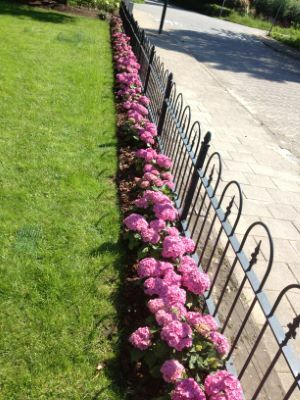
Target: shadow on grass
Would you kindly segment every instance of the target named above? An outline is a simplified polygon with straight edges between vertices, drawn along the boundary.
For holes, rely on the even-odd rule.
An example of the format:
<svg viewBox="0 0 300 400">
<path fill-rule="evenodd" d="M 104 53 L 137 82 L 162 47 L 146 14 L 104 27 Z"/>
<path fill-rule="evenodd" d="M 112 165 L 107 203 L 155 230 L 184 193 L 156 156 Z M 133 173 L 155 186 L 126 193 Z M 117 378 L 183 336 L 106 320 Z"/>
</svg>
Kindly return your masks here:
<svg viewBox="0 0 300 400">
<path fill-rule="evenodd" d="M 114 148 L 116 147 L 116 143 L 114 142 L 109 142 L 107 143 L 99 144 L 98 147 L 101 148 L 105 148 L 103 149 L 110 148 Z"/>
<path fill-rule="evenodd" d="M 123 284 L 127 266 L 126 247 L 121 235 L 116 243 L 108 241 L 91 250 L 89 254 L 92 258 L 100 256 L 106 253 L 112 253 L 118 255 L 109 267 L 113 267 L 115 273 L 106 275 L 106 270 L 108 266 L 105 263 L 100 267 L 95 276 L 95 280 L 99 280 L 103 284 L 109 286 L 113 285 L 116 288 L 109 294 L 109 300 L 117 312 L 114 319 L 109 312 L 107 314 L 94 316 L 95 323 L 88 336 L 87 347 L 98 334 L 101 342 L 104 338 L 113 344 L 114 350 L 117 354 L 116 356 L 103 360 L 101 367 L 106 376 L 111 383 L 106 389 L 110 389 L 117 392 L 126 393 L 127 388 L 122 369 L 122 342 L 128 338 L 124 338 L 124 331 L 123 322 L 126 311 L 126 304 L 124 301 Z M 102 399 L 103 389 L 94 393 L 93 399 Z M 126 397 L 121 397 L 125 400 Z"/>
<path fill-rule="evenodd" d="M 43 22 L 57 23 L 69 23 L 74 22 L 74 17 L 60 13 L 55 12 L 51 11 L 39 10 L 35 8 L 31 8 L 19 2 L 11 1 L 13 2 L 8 2 L 4 0 L 0 0 L 0 15 L 11 15 L 20 18 L 28 18 Z"/>
<path fill-rule="evenodd" d="M 119 240 L 117 243 L 111 242 L 106 242 L 102 244 L 98 247 L 92 250 L 91 249 L 90 256 L 92 257 L 96 257 L 100 256 L 104 253 L 107 252 L 112 253 L 116 253 L 120 252 L 120 248 L 121 250 L 123 245 L 124 246 Z"/>
</svg>

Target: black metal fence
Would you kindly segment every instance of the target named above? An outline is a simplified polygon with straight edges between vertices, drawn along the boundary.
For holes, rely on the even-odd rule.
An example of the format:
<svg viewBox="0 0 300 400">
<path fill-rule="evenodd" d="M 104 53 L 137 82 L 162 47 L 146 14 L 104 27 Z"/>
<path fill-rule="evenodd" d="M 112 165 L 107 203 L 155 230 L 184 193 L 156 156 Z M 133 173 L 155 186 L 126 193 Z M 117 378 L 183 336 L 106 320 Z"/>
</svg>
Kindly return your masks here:
<svg viewBox="0 0 300 400">
<path fill-rule="evenodd" d="M 175 186 L 176 203 L 181 212 L 183 229 L 188 236 L 193 238 L 197 245 L 197 258 L 199 267 L 210 275 L 212 286 L 206 296 L 206 310 L 217 318 L 222 332 L 231 339 L 231 346 L 226 364 L 226 368 L 236 373 L 242 383 L 246 399 L 300 400 L 300 361 L 297 354 L 296 332 L 300 324 L 300 314 L 294 310 L 294 316 L 282 326 L 277 318 L 277 314 L 288 315 L 286 295 L 300 295 L 300 285 L 294 284 L 288 285 L 271 305 L 263 289 L 271 270 L 274 252 L 272 239 L 268 227 L 262 222 L 253 222 L 239 240 L 237 233 L 237 228 L 242 214 L 243 202 L 242 190 L 237 180 L 226 183 L 222 179 L 222 159 L 218 152 L 209 152 L 211 137 L 210 132 L 206 133 L 201 143 L 201 129 L 199 121 L 192 123 L 190 107 L 184 105 L 182 93 L 177 93 L 172 74 L 164 66 L 143 30 L 142 30 L 122 2 L 120 12 L 126 34 L 131 37 L 131 44 L 141 66 L 140 75 L 145 93 L 150 99 L 149 113 L 152 121 L 157 124 L 161 151 L 173 160 L 173 170 Z"/>
</svg>

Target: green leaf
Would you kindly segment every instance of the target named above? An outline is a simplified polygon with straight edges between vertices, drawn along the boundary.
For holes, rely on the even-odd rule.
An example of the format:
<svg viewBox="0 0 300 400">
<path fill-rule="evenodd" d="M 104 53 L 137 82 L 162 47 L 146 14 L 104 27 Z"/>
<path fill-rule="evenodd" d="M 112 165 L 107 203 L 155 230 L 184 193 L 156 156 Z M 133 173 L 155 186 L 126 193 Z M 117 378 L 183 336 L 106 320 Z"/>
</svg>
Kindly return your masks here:
<svg viewBox="0 0 300 400">
<path fill-rule="evenodd" d="M 149 247 L 146 247 L 142 249 L 141 253 L 143 254 L 147 254 L 149 251 Z"/>
<path fill-rule="evenodd" d="M 154 366 L 154 367 L 150 369 L 150 374 L 155 378 L 159 378 L 161 377 L 161 373 L 160 370 L 161 366 L 158 365 Z"/>
<path fill-rule="evenodd" d="M 149 247 L 144 247 L 146 248 L 143 248 L 139 250 L 137 255 L 138 257 L 138 259 L 144 258 L 148 253 L 149 251 Z"/>
<path fill-rule="evenodd" d="M 136 362 L 140 360 L 144 357 L 145 353 L 138 349 L 135 348 L 131 350 L 130 353 L 131 360 L 132 362 Z"/>
<path fill-rule="evenodd" d="M 151 315 L 147 317 L 145 321 L 146 325 L 153 325 L 151 324 L 155 323 L 155 318 Z"/>
<path fill-rule="evenodd" d="M 203 349 L 203 345 L 202 344 L 198 344 L 195 346 L 195 350 L 198 352 L 201 352 Z"/>
<path fill-rule="evenodd" d="M 170 348 L 165 342 L 161 341 L 160 341 L 153 347 L 153 351 L 156 355 L 157 359 L 165 360 L 165 359 L 169 358 L 170 354 Z"/>
<path fill-rule="evenodd" d="M 156 363 L 157 361 L 157 358 L 153 351 L 148 351 L 145 355 L 143 359 L 145 363 L 146 363 L 150 370 Z"/>
<path fill-rule="evenodd" d="M 195 367 L 195 365 L 197 361 L 197 356 L 198 355 L 194 354 L 190 357 L 189 361 L 189 365 L 188 363 L 190 369 L 194 369 Z"/>
</svg>

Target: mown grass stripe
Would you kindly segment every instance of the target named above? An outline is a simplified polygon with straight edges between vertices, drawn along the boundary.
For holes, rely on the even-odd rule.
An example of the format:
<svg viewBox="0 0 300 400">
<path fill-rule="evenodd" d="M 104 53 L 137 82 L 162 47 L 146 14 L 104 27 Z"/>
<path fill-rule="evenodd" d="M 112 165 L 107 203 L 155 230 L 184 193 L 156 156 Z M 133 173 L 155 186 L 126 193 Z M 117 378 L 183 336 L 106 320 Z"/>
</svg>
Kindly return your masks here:
<svg viewBox="0 0 300 400">
<path fill-rule="evenodd" d="M 117 298 L 119 282 L 120 255 L 119 236 L 120 220 L 115 186 L 112 180 L 117 170 L 114 103 L 112 91 L 113 79 L 108 23 L 95 20 L 70 16 L 43 10 L 20 7 L 0 1 L 0 170 L 1 189 L 0 284 L 0 365 L 0 399 L 120 399 L 121 395 L 117 385 L 118 367 L 116 360 L 118 355 Z M 98 364 L 107 366 L 100 371 L 95 370 Z"/>
</svg>

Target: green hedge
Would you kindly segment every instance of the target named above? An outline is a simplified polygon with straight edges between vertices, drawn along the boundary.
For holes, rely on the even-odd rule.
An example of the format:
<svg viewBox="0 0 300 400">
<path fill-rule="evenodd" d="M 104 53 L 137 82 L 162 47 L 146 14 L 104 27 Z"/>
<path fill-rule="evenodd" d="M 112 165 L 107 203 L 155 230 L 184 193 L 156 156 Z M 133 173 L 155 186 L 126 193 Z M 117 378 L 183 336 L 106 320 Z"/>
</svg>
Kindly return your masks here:
<svg viewBox="0 0 300 400">
<path fill-rule="evenodd" d="M 222 0 L 172 0 L 171 2 L 183 8 L 195 11 L 204 12 L 202 11 L 207 10 L 211 9 L 218 8 L 214 6 L 221 6 L 223 2 Z M 234 0 L 226 0 L 226 7 L 234 8 L 233 7 L 238 3 Z"/>
<path fill-rule="evenodd" d="M 88 7 L 92 8 L 96 8 L 100 10 L 111 12 L 119 7 L 120 1 L 118 0 L 69 0 L 69 4 L 71 4 Z"/>
<path fill-rule="evenodd" d="M 296 24 L 300 24 L 300 0 L 255 0 L 254 5 L 257 13 L 266 16 L 274 17 L 276 14 L 280 6 L 281 6 L 279 15 L 279 19 L 283 22 L 293 23 Z"/>
</svg>

